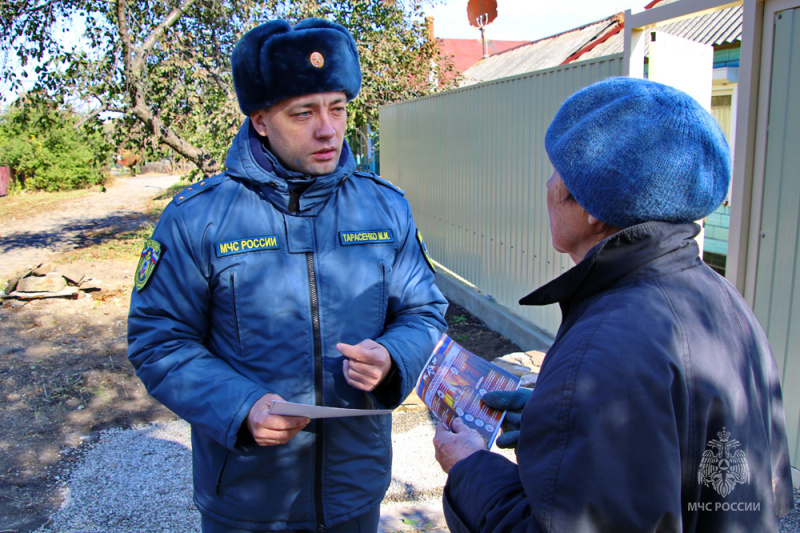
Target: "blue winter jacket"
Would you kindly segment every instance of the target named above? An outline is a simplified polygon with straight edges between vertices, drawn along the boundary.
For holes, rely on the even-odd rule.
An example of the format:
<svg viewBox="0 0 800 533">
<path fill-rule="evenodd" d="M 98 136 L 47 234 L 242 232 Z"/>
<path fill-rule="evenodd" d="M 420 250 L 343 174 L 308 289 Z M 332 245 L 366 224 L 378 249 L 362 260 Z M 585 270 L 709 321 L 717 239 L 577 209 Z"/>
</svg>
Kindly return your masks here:
<svg viewBox="0 0 800 533">
<path fill-rule="evenodd" d="M 625 229 L 599 244 L 576 266 L 521 300 L 526 305 L 560 304 L 563 322 L 542 366 L 537 384 L 523 412 L 516 464 L 486 450 L 472 454 L 452 467 L 445 491 L 445 512 L 450 531 L 588 533 L 659 532 L 748 533 L 777 531 L 777 519 L 792 508 L 792 483 L 778 371 L 765 335 L 745 301 L 730 284 L 699 259 L 695 225 L 648 222 Z"/>
<path fill-rule="evenodd" d="M 253 403 L 271 391 L 292 402 L 358 409 L 395 408 L 412 390 L 418 376 L 445 324 L 446 300 L 438 290 L 408 204 L 400 190 L 376 176 L 354 172 L 354 161 L 346 145 L 336 172 L 318 178 L 298 197 L 290 194 L 291 184 L 305 177 L 283 169 L 262 145 L 247 119 L 234 140 L 222 174 L 193 185 L 175 196 L 164 212 L 151 238 L 161 245 L 156 267 L 144 287 L 133 291 L 129 321 L 129 357 L 149 393 L 192 425 L 195 502 L 202 514 L 233 527 L 249 529 L 315 529 L 352 519 L 379 504 L 390 482 L 391 446 L 389 415 L 315 420 L 284 446 L 257 447 L 243 424 Z M 357 390 L 346 383 L 342 369 L 344 357 L 335 349 L 336 342 L 355 344 L 369 337 L 384 346 L 393 358 L 393 372 L 372 394 Z"/>
</svg>

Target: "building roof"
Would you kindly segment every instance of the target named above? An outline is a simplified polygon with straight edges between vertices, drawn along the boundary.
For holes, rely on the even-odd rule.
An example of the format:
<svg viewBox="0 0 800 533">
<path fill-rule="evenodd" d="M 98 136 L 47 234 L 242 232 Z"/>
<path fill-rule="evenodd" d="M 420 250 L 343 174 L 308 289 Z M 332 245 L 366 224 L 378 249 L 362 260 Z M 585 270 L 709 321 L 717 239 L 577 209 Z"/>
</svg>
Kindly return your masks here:
<svg viewBox="0 0 800 533">
<path fill-rule="evenodd" d="M 475 64 L 483 58 L 483 45 L 480 38 L 475 39 L 438 39 L 441 43 L 441 49 L 444 56 L 452 58 L 454 68 L 459 74 Z M 488 55 L 497 54 L 530 42 L 531 41 L 498 41 L 487 39 L 486 42 Z"/>
<path fill-rule="evenodd" d="M 463 72 L 462 86 L 521 74 L 572 62 L 621 53 L 624 48 L 624 13 L 618 13 L 602 20 L 519 46 L 508 51 L 497 53 L 483 59 Z M 658 30 L 701 43 L 718 46 L 741 41 L 742 27 L 742 5 L 658 26 Z M 649 9 L 671 3 L 677 0 L 655 0 L 645 7 Z"/>
<path fill-rule="evenodd" d="M 507 51 L 492 55 L 480 61 L 463 72 L 464 78 L 461 85 L 468 85 L 485 81 L 529 72 L 559 65 L 581 48 L 600 37 L 618 25 L 614 16 L 548 37 L 522 45 Z"/>
<path fill-rule="evenodd" d="M 685 19 L 677 22 L 666 24 L 659 28 L 661 31 L 704 44 L 719 45 L 741 41 L 743 17 L 743 7 L 740 5 L 704 15 Z"/>
</svg>

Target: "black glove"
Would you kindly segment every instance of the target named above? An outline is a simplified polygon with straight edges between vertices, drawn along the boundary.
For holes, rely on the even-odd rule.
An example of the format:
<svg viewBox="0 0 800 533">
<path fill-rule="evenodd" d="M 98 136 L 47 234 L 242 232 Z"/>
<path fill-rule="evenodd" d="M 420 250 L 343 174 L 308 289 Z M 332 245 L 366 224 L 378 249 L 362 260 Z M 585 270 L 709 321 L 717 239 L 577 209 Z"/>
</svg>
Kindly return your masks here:
<svg viewBox="0 0 800 533">
<path fill-rule="evenodd" d="M 507 411 L 502 426 L 503 432 L 495 441 L 499 448 L 516 448 L 519 440 L 521 417 L 522 411 L 530 396 L 533 390 L 525 388 L 521 388 L 514 391 L 495 391 L 486 393 L 482 400 L 484 404 L 491 408 Z"/>
</svg>

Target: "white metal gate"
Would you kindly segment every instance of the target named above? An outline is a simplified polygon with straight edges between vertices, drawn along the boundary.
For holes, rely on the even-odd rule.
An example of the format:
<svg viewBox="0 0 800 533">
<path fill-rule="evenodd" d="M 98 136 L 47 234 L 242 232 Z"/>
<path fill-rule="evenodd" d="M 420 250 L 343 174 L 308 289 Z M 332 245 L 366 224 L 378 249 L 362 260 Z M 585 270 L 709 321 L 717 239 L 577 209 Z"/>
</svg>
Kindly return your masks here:
<svg viewBox="0 0 800 533">
<path fill-rule="evenodd" d="M 776 12 L 772 20 L 773 39 L 763 184 L 753 305 L 755 314 L 766 331 L 782 376 L 784 403 L 792 464 L 796 465 L 800 456 L 800 382 L 800 262 L 800 101 L 797 90 L 800 85 L 800 7 Z"/>
</svg>

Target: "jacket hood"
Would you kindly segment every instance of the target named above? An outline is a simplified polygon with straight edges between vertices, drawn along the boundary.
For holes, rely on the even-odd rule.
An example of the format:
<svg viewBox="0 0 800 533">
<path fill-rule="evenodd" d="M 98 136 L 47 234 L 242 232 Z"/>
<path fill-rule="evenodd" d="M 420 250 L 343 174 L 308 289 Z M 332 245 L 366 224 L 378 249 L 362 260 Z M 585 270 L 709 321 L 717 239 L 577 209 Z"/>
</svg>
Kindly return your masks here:
<svg viewBox="0 0 800 533">
<path fill-rule="evenodd" d="M 353 174 L 356 169 L 355 161 L 349 148 L 348 141 L 344 141 L 338 165 L 331 174 L 314 177 L 284 168 L 271 151 L 263 148 L 263 140 L 251 125 L 250 119 L 246 118 L 234 139 L 225 161 L 226 173 L 236 179 L 258 185 L 262 191 L 275 206 L 285 211 L 289 200 L 290 183 L 294 181 L 313 180 L 313 184 L 305 191 L 300 199 L 300 212 L 321 206 L 341 182 Z"/>
</svg>

